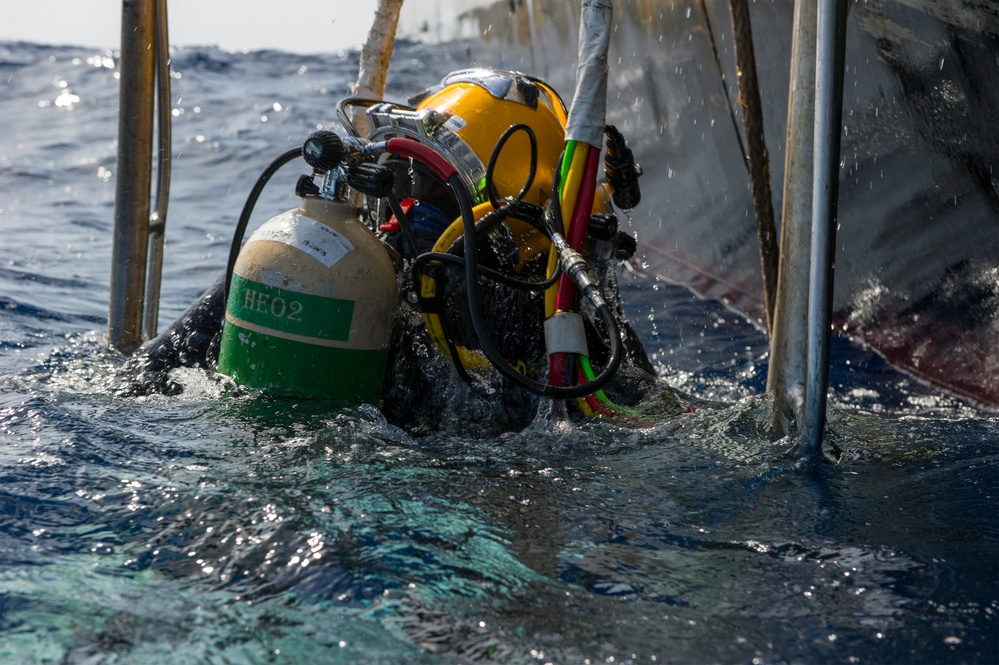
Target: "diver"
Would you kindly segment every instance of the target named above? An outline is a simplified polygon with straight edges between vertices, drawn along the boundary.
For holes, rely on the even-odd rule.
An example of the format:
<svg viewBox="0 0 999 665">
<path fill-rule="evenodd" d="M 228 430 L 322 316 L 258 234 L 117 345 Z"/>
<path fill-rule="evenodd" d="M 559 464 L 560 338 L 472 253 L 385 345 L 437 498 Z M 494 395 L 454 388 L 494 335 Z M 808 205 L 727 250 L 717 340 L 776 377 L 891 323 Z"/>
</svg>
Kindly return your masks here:
<svg viewBox="0 0 999 665">
<path fill-rule="evenodd" d="M 226 274 L 168 330 L 139 349 L 118 374 L 119 393 L 176 392 L 182 388 L 169 376 L 175 366 L 193 366 L 227 375 L 237 387 L 279 397 L 316 398 L 377 404 L 390 422 L 418 435 L 448 426 L 449 399 L 478 405 L 475 430 L 487 435 L 526 428 L 545 397 L 568 407 L 568 414 L 642 420 L 634 406 L 652 397 L 659 412 L 664 408 L 652 365 L 621 311 L 615 267 L 636 252 L 636 239 L 619 230 L 613 206 L 629 210 L 639 203 L 638 168 L 619 131 L 607 126 L 603 184 L 596 182 L 600 148 L 565 141 L 566 109 L 559 95 L 542 80 L 517 72 L 481 68 L 456 71 L 405 104 L 358 98 L 342 99 L 336 110 L 346 136 L 321 131 L 271 164 L 253 189 L 237 225 Z M 302 156 L 313 171 L 298 180 L 302 206 L 267 221 L 243 243 L 246 222 L 263 185 L 277 168 Z"/>
</svg>

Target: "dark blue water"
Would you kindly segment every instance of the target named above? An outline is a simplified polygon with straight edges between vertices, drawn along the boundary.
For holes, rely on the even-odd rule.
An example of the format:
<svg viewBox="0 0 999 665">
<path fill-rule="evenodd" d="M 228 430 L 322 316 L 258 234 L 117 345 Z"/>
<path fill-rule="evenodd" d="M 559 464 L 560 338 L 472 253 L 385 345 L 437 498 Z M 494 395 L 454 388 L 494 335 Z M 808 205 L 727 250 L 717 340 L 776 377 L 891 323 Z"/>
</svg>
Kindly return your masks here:
<svg viewBox="0 0 999 665">
<path fill-rule="evenodd" d="M 232 397 L 206 372 L 180 369 L 175 378 L 187 387 L 180 396 L 114 397 L 107 386 L 122 358 L 105 348 L 115 163 L 117 87 L 112 55 L 83 49 L 0 44 L 0 568 L 0 663 L 621 663 L 995 663 L 999 651 L 999 420 L 907 378 L 845 339 L 835 342 L 830 437 L 843 452 L 841 463 L 821 465 L 816 478 L 798 471 L 767 429 L 766 338 L 740 316 L 640 271 L 622 271 L 623 301 L 665 384 L 718 404 L 640 430 L 595 421 L 556 431 L 543 425 L 485 440 L 447 433 L 415 440 L 369 407 L 336 411 L 321 403 L 288 404 Z M 235 54 L 200 48 L 174 53 L 174 161 L 161 322 L 170 323 L 221 272 L 238 211 L 256 176 L 270 160 L 320 126 L 335 128 L 334 104 L 356 76 L 356 52 L 313 57 L 271 52 Z M 393 67 L 389 93 L 400 98 L 467 64 L 462 53 L 401 43 Z M 293 206 L 294 168 L 275 178 L 259 205 L 260 220 Z"/>
</svg>

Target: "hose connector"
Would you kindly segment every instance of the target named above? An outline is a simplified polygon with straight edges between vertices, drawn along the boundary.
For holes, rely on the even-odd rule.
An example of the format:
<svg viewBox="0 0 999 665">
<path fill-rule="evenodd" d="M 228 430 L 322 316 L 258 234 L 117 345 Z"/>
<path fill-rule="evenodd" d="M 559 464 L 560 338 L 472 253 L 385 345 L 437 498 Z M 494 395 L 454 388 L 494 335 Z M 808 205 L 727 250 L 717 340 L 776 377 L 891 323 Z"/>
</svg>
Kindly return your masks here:
<svg viewBox="0 0 999 665">
<path fill-rule="evenodd" d="M 574 282 L 582 295 L 590 301 L 596 309 L 606 305 L 597 286 L 588 273 L 586 261 L 580 253 L 570 247 L 564 238 L 559 234 L 552 234 L 552 242 L 556 248 L 562 269 Z"/>
</svg>

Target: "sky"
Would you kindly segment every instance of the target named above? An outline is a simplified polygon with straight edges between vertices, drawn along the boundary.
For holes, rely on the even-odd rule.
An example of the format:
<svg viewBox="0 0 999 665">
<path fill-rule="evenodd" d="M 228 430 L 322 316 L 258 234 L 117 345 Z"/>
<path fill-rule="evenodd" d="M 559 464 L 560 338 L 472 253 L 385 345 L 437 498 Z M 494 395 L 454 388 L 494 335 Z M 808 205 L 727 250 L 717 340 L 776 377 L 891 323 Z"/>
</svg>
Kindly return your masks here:
<svg viewBox="0 0 999 665">
<path fill-rule="evenodd" d="M 171 46 L 210 45 L 233 51 L 270 48 L 299 53 L 318 53 L 333 52 L 362 44 L 371 25 L 376 7 L 376 0 L 206 0 L 168 0 L 168 17 Z M 0 0 L 0 40 L 33 42 L 58 45 L 73 45 L 117 49 L 121 41 L 121 1 L 117 0 Z"/>
</svg>

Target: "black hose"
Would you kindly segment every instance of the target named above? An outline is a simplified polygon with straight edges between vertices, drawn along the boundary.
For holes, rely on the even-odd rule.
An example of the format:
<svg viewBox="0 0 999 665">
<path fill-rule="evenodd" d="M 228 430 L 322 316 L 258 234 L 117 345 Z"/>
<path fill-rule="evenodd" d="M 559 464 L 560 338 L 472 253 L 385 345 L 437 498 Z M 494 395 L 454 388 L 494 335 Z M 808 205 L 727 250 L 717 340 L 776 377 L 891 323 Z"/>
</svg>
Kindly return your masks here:
<svg viewBox="0 0 999 665">
<path fill-rule="evenodd" d="M 543 234 L 548 239 L 550 235 L 550 230 L 544 219 L 544 210 L 538 206 L 508 197 L 501 207 L 488 212 L 480 218 L 476 224 L 476 228 L 479 233 L 486 232 L 503 223 L 509 218 L 525 222 Z"/>
<path fill-rule="evenodd" d="M 298 146 L 286 151 L 268 165 L 258 178 L 251 191 L 245 203 L 235 229 L 230 249 L 225 275 L 224 302 L 227 308 L 231 281 L 235 266 L 249 219 L 259 197 L 270 178 L 285 164 L 302 155 L 302 147 Z"/>
<path fill-rule="evenodd" d="M 500 374 L 522 388 L 540 396 L 558 399 L 572 399 L 584 397 L 597 391 L 609 382 L 616 373 L 622 357 L 622 346 L 616 321 L 608 305 L 603 301 L 592 282 L 579 285 L 581 290 L 593 303 L 607 330 L 610 348 L 610 355 L 607 365 L 592 381 L 574 386 L 566 387 L 543 384 L 517 372 L 502 356 L 494 344 L 482 320 L 478 294 L 476 286 L 478 280 L 477 245 L 474 216 L 471 203 L 458 174 L 454 174 L 447 181 L 457 200 L 464 224 L 466 287 L 467 304 L 472 325 L 483 352 Z M 577 273 L 581 261 L 573 264 L 570 274 Z"/>
<path fill-rule="evenodd" d="M 477 269 L 483 276 L 497 283 L 515 289 L 525 291 L 544 291 L 557 283 L 557 279 L 562 275 L 560 270 L 553 277 L 542 281 L 535 282 L 517 279 L 495 270 L 481 266 Z M 447 263 L 453 265 L 462 265 L 466 262 L 464 257 L 442 252 L 427 252 L 419 256 L 413 263 L 414 284 L 425 274 L 425 264 L 432 262 Z"/>
<path fill-rule="evenodd" d="M 503 223 L 510 217 L 529 224 L 550 239 L 550 229 L 543 221 L 540 209 L 535 206 L 514 200 L 510 200 L 502 206 L 483 215 L 476 223 L 476 233 L 480 235 Z M 480 266 L 479 269 L 484 276 L 496 282 L 514 289 L 528 291 L 543 291 L 555 285 L 562 274 L 561 265 L 557 265 L 554 274 L 545 280 L 537 281 L 516 278 L 498 271 Z M 414 284 L 418 283 L 424 274 L 426 264 L 432 261 L 460 265 L 464 263 L 464 258 L 451 253 L 460 241 L 456 240 L 454 245 L 443 252 L 427 252 L 416 258 L 412 266 Z M 535 211 L 539 214 L 529 214 Z M 526 207 L 530 210 L 521 210 Z"/>
<path fill-rule="evenodd" d="M 521 190 L 515 198 L 520 201 L 526 196 L 535 178 L 538 158 L 538 149 L 536 135 L 528 125 L 519 122 L 507 128 L 498 140 L 491 154 L 485 175 L 487 192 L 490 202 L 495 210 L 500 207 L 498 197 L 493 180 L 493 173 L 500 154 L 508 139 L 518 131 L 523 131 L 528 135 L 531 149 L 531 157 L 529 171 L 527 179 Z"/>
</svg>

